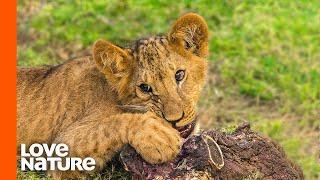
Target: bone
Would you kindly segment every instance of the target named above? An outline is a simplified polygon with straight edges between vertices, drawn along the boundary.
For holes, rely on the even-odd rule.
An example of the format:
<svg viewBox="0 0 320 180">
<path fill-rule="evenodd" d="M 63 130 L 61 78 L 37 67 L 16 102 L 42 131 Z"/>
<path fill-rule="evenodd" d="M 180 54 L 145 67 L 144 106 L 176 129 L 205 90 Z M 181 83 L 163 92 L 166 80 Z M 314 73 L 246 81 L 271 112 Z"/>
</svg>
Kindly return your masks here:
<svg viewBox="0 0 320 180">
<path fill-rule="evenodd" d="M 204 131 L 199 134 L 190 136 L 185 142 L 179 155 L 173 160 L 163 164 L 153 165 L 146 162 L 139 155 L 132 147 L 128 146 L 123 149 L 120 154 L 120 159 L 125 169 L 132 174 L 132 179 L 167 179 L 171 180 L 194 179 L 303 179 L 303 174 L 300 168 L 287 158 L 281 147 L 275 142 L 270 139 L 252 131 L 249 124 L 245 123 L 237 128 L 233 133 L 226 133 L 215 130 Z"/>
</svg>

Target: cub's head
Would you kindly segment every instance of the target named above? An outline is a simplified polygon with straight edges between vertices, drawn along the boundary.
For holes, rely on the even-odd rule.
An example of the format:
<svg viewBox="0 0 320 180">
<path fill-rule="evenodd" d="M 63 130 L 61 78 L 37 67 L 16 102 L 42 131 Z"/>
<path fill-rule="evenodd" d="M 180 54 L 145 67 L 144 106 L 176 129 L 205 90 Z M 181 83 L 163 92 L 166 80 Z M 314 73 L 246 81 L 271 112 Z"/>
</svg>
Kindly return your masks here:
<svg viewBox="0 0 320 180">
<path fill-rule="evenodd" d="M 206 73 L 206 63 L 205 58 L 208 53 L 208 28 L 204 19 L 200 16 L 193 13 L 189 13 L 179 18 L 173 25 L 169 33 L 165 36 L 156 36 L 141 40 L 137 40 L 132 48 L 122 48 L 104 40 L 100 40 L 95 43 L 93 49 L 93 56 L 98 68 L 104 73 L 109 83 L 117 93 L 120 104 L 123 108 L 130 110 L 149 111 L 153 111 L 159 116 L 174 124 L 177 128 L 185 126 L 189 124 L 195 120 L 196 104 L 198 100 L 200 92 L 204 84 Z"/>
</svg>

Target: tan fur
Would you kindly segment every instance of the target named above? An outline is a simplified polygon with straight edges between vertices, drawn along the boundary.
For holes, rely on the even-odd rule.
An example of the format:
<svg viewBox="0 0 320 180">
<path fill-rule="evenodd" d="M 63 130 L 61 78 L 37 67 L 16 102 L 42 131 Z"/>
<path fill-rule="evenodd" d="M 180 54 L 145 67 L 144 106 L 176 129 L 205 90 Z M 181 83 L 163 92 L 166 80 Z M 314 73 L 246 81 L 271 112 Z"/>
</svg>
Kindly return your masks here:
<svg viewBox="0 0 320 180">
<path fill-rule="evenodd" d="M 182 140 L 177 130 L 173 128 L 172 123 L 178 126 L 184 126 L 195 119 L 197 101 L 205 80 L 206 72 L 206 63 L 204 58 L 207 54 L 208 44 L 208 30 L 205 21 L 198 15 L 190 13 L 178 19 L 167 36 L 157 36 L 136 41 L 132 48 L 122 48 L 103 40 L 96 41 L 93 48 L 93 57 L 86 57 L 69 61 L 63 64 L 51 67 L 26 69 L 21 67 L 18 71 L 17 95 L 18 99 L 18 145 L 22 143 L 29 145 L 33 143 L 67 143 L 70 149 L 69 156 L 84 157 L 93 157 L 97 163 L 95 171 L 101 170 L 107 161 L 125 144 L 130 144 L 140 153 L 145 160 L 151 163 L 160 163 L 168 161 L 174 158 L 180 150 Z M 87 176 L 82 172 L 57 172 L 51 172 L 55 179 L 64 179 L 74 177 Z M 185 78 L 178 84 L 175 79 L 175 73 L 179 70 L 185 70 Z M 139 86 L 142 82 L 152 86 L 153 93 L 142 92 Z"/>
</svg>

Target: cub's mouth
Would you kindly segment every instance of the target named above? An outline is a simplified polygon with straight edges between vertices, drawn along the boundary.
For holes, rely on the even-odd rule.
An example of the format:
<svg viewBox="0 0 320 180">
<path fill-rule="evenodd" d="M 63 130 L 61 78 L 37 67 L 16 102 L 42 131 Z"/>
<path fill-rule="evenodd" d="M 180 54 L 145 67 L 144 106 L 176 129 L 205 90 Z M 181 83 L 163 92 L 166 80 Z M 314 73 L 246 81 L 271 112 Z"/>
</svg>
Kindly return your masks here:
<svg viewBox="0 0 320 180">
<path fill-rule="evenodd" d="M 182 138 L 186 138 L 194 131 L 196 124 L 196 119 L 194 120 L 193 121 L 189 123 L 184 126 L 178 127 L 174 124 L 173 125 L 174 128 L 178 131 L 179 131 L 180 135 Z"/>
</svg>

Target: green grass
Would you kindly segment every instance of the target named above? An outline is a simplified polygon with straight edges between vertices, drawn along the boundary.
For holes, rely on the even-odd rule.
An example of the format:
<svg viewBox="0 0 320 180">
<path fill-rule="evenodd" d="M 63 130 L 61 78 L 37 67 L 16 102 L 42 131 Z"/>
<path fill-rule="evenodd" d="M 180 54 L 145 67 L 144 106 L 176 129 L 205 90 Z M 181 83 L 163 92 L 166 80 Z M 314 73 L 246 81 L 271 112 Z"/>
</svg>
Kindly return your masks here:
<svg viewBox="0 0 320 180">
<path fill-rule="evenodd" d="M 143 36 L 168 32 L 170 24 L 180 15 L 190 11 L 199 13 L 207 20 L 211 34 L 209 59 L 214 65 L 214 72 L 209 74 L 209 78 L 217 77 L 217 82 L 209 84 L 206 91 L 213 101 L 202 100 L 200 108 L 205 112 L 214 106 L 221 105 L 219 112 L 225 118 L 215 124 L 221 127 L 232 127 L 243 119 L 248 119 L 255 130 L 267 135 L 281 143 L 289 157 L 301 165 L 307 179 L 314 179 L 319 178 L 320 167 L 317 161 L 319 140 L 320 94 L 320 2 L 316 0 L 240 0 L 200 0 L 196 1 L 186 0 L 175 3 L 167 0 L 113 1 L 86 1 L 80 0 L 45 2 L 24 1 L 20 0 L 18 4 L 18 66 L 37 66 L 45 64 L 56 64 L 70 58 L 90 53 L 90 49 L 95 40 L 103 38 L 118 44 L 124 45 L 134 39 Z M 211 118 L 214 123 L 218 120 Z M 228 110 L 230 106 L 233 111 Z"/>
</svg>

